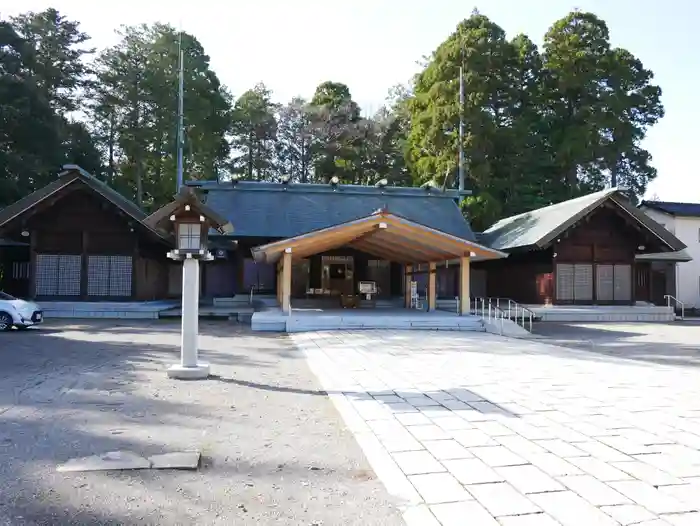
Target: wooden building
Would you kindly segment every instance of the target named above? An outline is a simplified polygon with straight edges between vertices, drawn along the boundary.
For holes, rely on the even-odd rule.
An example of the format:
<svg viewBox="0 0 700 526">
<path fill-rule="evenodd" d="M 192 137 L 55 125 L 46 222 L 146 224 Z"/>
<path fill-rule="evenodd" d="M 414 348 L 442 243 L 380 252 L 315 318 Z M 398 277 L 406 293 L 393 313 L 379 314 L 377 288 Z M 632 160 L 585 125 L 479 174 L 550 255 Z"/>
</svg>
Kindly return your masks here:
<svg viewBox="0 0 700 526">
<path fill-rule="evenodd" d="M 42 300 L 150 300 L 167 296 L 167 252 L 171 246 L 170 240 L 144 223 L 146 215 L 139 207 L 108 186 L 77 166 L 68 164 L 53 182 L 0 211 L 0 236 L 8 243 L 25 245 L 24 261 L 14 260 L 9 263 L 12 274 L 6 277 L 4 286 L 15 295 Z"/>
<path fill-rule="evenodd" d="M 633 304 L 638 301 L 658 303 L 664 294 L 674 294 L 668 289 L 674 281 L 666 276 L 653 282 L 649 273 L 649 262 L 656 260 L 668 260 L 676 255 L 680 258 L 685 245 L 672 234 L 630 203 L 626 196 L 617 189 L 609 189 L 501 220 L 483 233 L 479 240 L 487 246 L 509 253 L 509 258 L 481 263 L 477 267 L 485 271 L 485 287 L 487 296 L 509 298 L 524 304 Z"/>
<path fill-rule="evenodd" d="M 426 298 L 433 289 L 436 296 L 444 295 L 452 299 L 460 295 L 464 275 L 459 272 L 461 256 L 468 256 L 470 264 L 485 259 L 505 257 L 503 253 L 486 247 L 479 243 L 459 208 L 457 192 L 437 189 L 329 184 L 306 184 L 235 181 L 227 182 L 191 182 L 206 205 L 231 222 L 236 230 L 229 236 L 210 235 L 210 240 L 216 244 L 236 239 L 238 251 L 228 253 L 228 260 L 205 265 L 205 291 L 225 291 L 223 295 L 244 294 L 278 294 L 284 262 L 273 246 L 292 249 L 290 297 L 298 299 L 333 299 L 330 304 L 337 304 L 341 295 L 357 294 L 359 281 L 376 282 L 379 299 L 401 298 L 406 292 L 406 270 L 413 280 L 424 278 L 420 291 Z M 445 262 L 452 259 L 449 275 L 444 273 Z M 430 276 L 435 276 L 434 287 L 430 287 Z M 275 251 L 275 256 L 267 255 L 269 250 Z M 360 231 L 369 224 L 369 231 Z M 379 230 L 378 223 L 387 227 Z"/>
</svg>

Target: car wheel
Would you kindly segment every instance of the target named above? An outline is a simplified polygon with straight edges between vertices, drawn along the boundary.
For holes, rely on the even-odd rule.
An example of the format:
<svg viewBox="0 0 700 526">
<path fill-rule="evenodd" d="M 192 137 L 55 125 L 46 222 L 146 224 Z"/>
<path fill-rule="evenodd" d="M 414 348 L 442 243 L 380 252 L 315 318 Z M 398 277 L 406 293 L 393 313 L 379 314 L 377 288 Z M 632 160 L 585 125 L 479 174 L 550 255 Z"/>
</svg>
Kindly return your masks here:
<svg viewBox="0 0 700 526">
<path fill-rule="evenodd" d="M 0 312 L 0 331 L 8 331 L 12 328 L 13 322 L 13 321 L 10 315 L 6 313 L 2 312 Z"/>
</svg>

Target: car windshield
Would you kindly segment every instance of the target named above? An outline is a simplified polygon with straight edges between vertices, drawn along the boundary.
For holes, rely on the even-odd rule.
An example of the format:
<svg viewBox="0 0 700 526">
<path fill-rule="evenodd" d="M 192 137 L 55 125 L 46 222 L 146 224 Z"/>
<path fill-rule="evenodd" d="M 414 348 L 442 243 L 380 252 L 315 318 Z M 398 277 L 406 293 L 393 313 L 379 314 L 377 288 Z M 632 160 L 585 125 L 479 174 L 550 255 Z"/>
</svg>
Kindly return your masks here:
<svg viewBox="0 0 700 526">
<path fill-rule="evenodd" d="M 5 300 L 7 301 L 16 300 L 16 298 L 8 294 L 1 291 L 0 292 L 0 300 Z"/>
</svg>

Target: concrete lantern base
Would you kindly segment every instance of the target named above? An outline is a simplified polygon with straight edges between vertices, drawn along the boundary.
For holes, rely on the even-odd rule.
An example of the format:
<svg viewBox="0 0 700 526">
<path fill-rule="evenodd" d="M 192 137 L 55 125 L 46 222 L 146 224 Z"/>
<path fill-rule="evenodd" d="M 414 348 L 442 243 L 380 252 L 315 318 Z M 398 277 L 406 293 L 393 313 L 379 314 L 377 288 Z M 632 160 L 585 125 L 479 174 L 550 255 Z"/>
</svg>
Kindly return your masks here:
<svg viewBox="0 0 700 526">
<path fill-rule="evenodd" d="M 180 364 L 175 364 L 168 368 L 167 372 L 168 378 L 181 379 L 206 379 L 210 374 L 210 365 L 206 363 L 198 363 L 194 366 L 184 366 Z"/>
</svg>

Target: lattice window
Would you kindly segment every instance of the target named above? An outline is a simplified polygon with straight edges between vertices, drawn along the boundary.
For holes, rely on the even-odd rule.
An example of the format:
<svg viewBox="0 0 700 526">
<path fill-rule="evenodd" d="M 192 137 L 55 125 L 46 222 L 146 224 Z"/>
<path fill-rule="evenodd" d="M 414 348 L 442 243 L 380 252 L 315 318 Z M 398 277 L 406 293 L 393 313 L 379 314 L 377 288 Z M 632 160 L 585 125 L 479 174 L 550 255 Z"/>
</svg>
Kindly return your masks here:
<svg viewBox="0 0 700 526">
<path fill-rule="evenodd" d="M 87 292 L 89 296 L 109 296 L 109 256 L 88 256 L 88 277 Z"/>
<path fill-rule="evenodd" d="M 116 297 L 131 297 L 133 268 L 131 256 L 121 256 L 113 255 L 109 256 L 101 255 L 88 256 L 88 295 L 93 296 Z"/>
<path fill-rule="evenodd" d="M 614 301 L 614 265 L 597 265 L 596 274 L 597 279 L 596 282 L 596 288 L 597 300 L 602 301 Z"/>
<path fill-rule="evenodd" d="M 556 264 L 556 296 L 558 300 L 565 301 L 574 301 L 574 265 L 570 264 Z"/>
<path fill-rule="evenodd" d="M 16 280 L 29 279 L 30 275 L 30 262 L 13 262 L 12 269 L 12 278 Z"/>
<path fill-rule="evenodd" d="M 593 264 L 574 264 L 574 299 L 577 301 L 592 301 L 593 297 Z"/>
<path fill-rule="evenodd" d="M 631 269 L 631 265 L 614 265 L 614 301 L 630 301 L 632 297 L 631 276 L 632 272 Z"/>
<path fill-rule="evenodd" d="M 199 250 L 201 247 L 201 225 L 198 223 L 179 223 L 178 230 L 179 241 L 178 248 L 185 250 Z"/>
<path fill-rule="evenodd" d="M 80 296 L 81 271 L 81 261 L 82 259 L 80 255 L 58 255 L 38 254 L 36 257 L 36 294 L 40 296 Z"/>
</svg>

